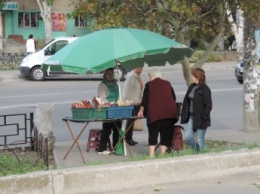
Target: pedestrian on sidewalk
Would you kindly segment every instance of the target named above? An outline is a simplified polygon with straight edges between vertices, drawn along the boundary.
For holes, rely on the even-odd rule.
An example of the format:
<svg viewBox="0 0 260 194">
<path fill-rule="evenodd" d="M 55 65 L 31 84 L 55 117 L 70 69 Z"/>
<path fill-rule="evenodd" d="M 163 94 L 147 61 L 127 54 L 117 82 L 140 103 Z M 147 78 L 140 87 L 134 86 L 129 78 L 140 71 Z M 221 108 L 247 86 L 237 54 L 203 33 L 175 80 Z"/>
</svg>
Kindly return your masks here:
<svg viewBox="0 0 260 194">
<path fill-rule="evenodd" d="M 105 70 L 104 74 L 103 79 L 99 85 L 98 88 L 98 97 L 102 99 L 100 100 L 103 102 L 109 101 L 110 102 L 116 102 L 119 98 L 119 89 L 115 79 L 114 78 L 114 68 L 110 68 Z M 99 144 L 98 153 L 99 154 L 108 154 L 111 152 L 107 150 L 107 147 L 112 129 L 113 132 L 113 139 L 112 137 L 113 143 L 112 142 L 113 146 L 114 149 L 119 139 L 119 135 L 118 128 L 122 128 L 122 122 L 120 121 L 113 122 L 103 122 L 102 127 L 101 135 Z"/>
<path fill-rule="evenodd" d="M 192 84 L 189 86 L 183 101 L 182 107 L 181 118 L 181 124 L 187 123 L 187 126 L 185 132 L 186 139 L 190 147 L 194 150 L 198 152 L 203 152 L 205 145 L 205 138 L 206 130 L 211 124 L 210 113 L 212 109 L 212 104 L 211 91 L 209 87 L 207 86 L 206 81 L 205 71 L 200 68 L 196 68 L 192 70 Z M 196 142 L 195 138 L 196 136 Z"/>
<path fill-rule="evenodd" d="M 162 79 L 161 71 L 154 69 L 148 73 L 149 78 L 149 82 L 145 84 L 141 105 L 138 115 L 140 117 L 147 115 L 148 136 L 149 148 L 149 153 L 151 158 L 153 158 L 155 153 L 155 148 L 158 143 L 157 140 L 160 132 L 160 153 L 163 155 L 166 151 L 167 147 L 170 147 L 173 135 L 174 124 L 178 121 L 178 115 L 176 101 L 176 96 L 173 88 L 172 87 L 170 82 Z"/>
<path fill-rule="evenodd" d="M 36 49 L 35 46 L 35 42 L 33 38 L 33 35 L 31 34 L 30 33 L 29 38 L 26 42 L 26 46 L 27 54 L 29 55 L 34 53 Z"/>
<path fill-rule="evenodd" d="M 122 97 L 123 101 L 131 101 L 134 105 L 133 116 L 137 116 L 137 114 L 140 108 L 141 99 L 142 99 L 143 84 L 141 79 L 140 76 L 142 72 L 143 68 L 135 68 L 130 72 L 129 72 L 125 81 L 124 88 L 123 87 Z M 127 119 L 126 125 L 126 129 L 129 129 L 126 134 L 125 133 L 125 138 L 127 142 L 130 146 L 134 146 L 139 143 L 133 140 L 133 125 L 129 128 L 129 127 L 132 123 L 135 120 L 133 119 Z"/>
</svg>

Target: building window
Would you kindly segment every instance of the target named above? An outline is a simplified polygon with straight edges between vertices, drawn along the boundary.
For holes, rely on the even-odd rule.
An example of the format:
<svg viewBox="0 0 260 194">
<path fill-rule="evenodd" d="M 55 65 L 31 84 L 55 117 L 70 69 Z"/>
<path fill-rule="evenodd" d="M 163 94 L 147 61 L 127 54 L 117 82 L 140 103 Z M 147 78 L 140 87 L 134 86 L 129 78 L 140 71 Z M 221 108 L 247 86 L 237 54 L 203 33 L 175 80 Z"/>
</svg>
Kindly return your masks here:
<svg viewBox="0 0 260 194">
<path fill-rule="evenodd" d="M 80 28 L 85 28 L 85 19 L 83 17 L 77 16 L 79 17 L 75 17 L 75 27 Z"/>
<path fill-rule="evenodd" d="M 21 12 L 18 15 L 18 24 L 20 28 L 36 28 L 38 23 L 38 13 Z"/>
</svg>

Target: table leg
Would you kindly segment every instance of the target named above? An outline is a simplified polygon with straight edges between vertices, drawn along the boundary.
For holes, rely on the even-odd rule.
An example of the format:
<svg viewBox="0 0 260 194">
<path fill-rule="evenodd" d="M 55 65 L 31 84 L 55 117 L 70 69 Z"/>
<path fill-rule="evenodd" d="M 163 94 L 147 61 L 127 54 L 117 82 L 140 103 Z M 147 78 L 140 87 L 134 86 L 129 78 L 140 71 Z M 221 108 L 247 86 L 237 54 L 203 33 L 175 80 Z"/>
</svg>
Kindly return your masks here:
<svg viewBox="0 0 260 194">
<path fill-rule="evenodd" d="M 85 123 L 82 129 L 76 138 L 75 138 L 74 134 L 73 134 L 70 126 L 68 121 L 65 121 L 69 130 L 70 133 L 73 139 L 73 144 L 72 144 L 64 157 L 63 161 L 64 160 L 65 160 L 67 156 L 70 152 L 74 145 L 77 144 L 78 149 L 80 154 L 83 161 L 83 163 L 85 163 L 84 156 L 83 158 L 82 152 L 78 143 L 78 140 L 81 135 L 86 128 L 88 124 L 88 122 L 85 122 Z"/>
<path fill-rule="evenodd" d="M 128 152 L 129 152 L 129 153 L 132 158 L 132 154 L 128 144 L 127 143 L 125 139 L 125 135 L 134 123 L 134 119 L 127 129 L 125 129 L 124 134 L 124 136 L 119 138 L 118 142 L 117 143 L 111 152 L 110 155 L 113 153 L 113 150 L 114 152 L 121 141 L 124 141 L 125 144 Z M 116 126 L 117 128 L 119 127 L 117 126 Z"/>
<path fill-rule="evenodd" d="M 127 149 L 131 157 L 133 157 L 129 146 L 125 138 L 125 135 L 123 140 L 124 141 Z M 125 134 L 126 134 L 133 125 L 135 120 L 134 119 L 127 129 L 125 129 Z"/>
<path fill-rule="evenodd" d="M 127 150 L 129 153 L 131 157 L 133 157 L 129 146 L 125 139 L 122 140 L 125 142 L 125 143 Z M 125 156 L 126 156 L 126 155 L 125 154 Z"/>
</svg>

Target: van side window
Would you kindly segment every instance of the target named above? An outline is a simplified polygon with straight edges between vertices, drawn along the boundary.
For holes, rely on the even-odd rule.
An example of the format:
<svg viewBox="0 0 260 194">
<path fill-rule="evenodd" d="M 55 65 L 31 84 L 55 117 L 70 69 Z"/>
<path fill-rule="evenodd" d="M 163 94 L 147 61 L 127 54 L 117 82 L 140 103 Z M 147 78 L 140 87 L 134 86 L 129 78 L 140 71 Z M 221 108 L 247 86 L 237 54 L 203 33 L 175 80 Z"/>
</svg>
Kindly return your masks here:
<svg viewBox="0 0 260 194">
<path fill-rule="evenodd" d="M 52 44 L 48 47 L 47 48 L 45 52 L 46 55 L 52 55 L 59 51 L 59 50 L 68 44 L 68 41 L 64 40 L 59 40 L 61 41 L 58 41 Z"/>
</svg>

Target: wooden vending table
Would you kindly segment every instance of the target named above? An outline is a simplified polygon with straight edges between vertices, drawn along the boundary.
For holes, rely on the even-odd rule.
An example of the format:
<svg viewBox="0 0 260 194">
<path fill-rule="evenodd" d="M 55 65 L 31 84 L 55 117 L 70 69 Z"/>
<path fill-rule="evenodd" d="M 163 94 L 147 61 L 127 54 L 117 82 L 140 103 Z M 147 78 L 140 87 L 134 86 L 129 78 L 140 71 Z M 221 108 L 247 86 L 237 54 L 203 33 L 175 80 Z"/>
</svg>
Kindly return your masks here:
<svg viewBox="0 0 260 194">
<path fill-rule="evenodd" d="M 138 119 L 140 117 L 135 116 L 133 117 L 122 118 L 104 119 L 74 119 L 71 117 L 66 117 L 62 119 L 66 124 L 69 131 L 72 137 L 73 141 L 72 145 L 71 145 L 63 159 L 64 161 L 76 143 L 79 152 L 82 159 L 83 163 L 85 163 L 84 157 L 83 157 L 81 149 L 79 145 L 78 140 L 84 131 L 87 127 L 90 122 L 112 122 L 121 121 L 129 119 Z M 70 125 L 70 122 L 77 123 L 84 123 L 83 127 L 77 136 L 74 134 L 72 129 Z M 119 136 L 120 137 L 118 142 L 111 152 L 110 154 L 114 153 L 113 152 L 117 147 L 121 141 L 124 141 L 124 145 L 126 145 L 127 150 L 131 156 L 132 158 L 132 154 L 130 149 L 127 143 L 126 144 L 125 135 L 121 137 Z M 129 127 L 127 129 L 123 130 L 124 132 L 124 134 L 128 131 L 133 124 L 134 122 L 134 120 L 133 121 Z M 119 131 L 118 125 L 117 128 Z M 126 157 L 126 152 L 125 155 Z"/>
</svg>

